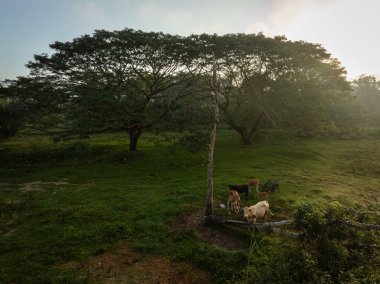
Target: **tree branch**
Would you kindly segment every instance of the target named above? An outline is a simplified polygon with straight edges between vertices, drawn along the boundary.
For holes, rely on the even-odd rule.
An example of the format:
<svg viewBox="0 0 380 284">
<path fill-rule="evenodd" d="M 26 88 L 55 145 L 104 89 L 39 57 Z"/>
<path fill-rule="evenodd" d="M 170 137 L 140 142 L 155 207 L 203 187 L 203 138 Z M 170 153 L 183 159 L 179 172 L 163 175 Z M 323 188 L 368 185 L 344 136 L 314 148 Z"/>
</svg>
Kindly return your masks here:
<svg viewBox="0 0 380 284">
<path fill-rule="evenodd" d="M 340 225 L 344 226 L 351 227 L 363 230 L 380 230 L 380 225 L 378 224 L 370 224 L 357 222 L 351 221 L 340 220 L 336 220 L 332 222 L 328 225 Z"/>
</svg>

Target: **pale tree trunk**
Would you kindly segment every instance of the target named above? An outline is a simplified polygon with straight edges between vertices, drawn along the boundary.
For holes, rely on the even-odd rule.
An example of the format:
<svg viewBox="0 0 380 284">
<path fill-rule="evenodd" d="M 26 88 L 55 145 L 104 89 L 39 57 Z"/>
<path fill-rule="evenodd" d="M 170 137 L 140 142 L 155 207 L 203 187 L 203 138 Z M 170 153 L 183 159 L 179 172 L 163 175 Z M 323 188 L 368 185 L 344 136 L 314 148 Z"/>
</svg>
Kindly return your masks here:
<svg viewBox="0 0 380 284">
<path fill-rule="evenodd" d="M 212 93 L 214 100 L 214 112 L 213 123 L 210 136 L 209 151 L 208 156 L 207 179 L 207 198 L 206 213 L 206 217 L 212 217 L 213 199 L 213 172 L 214 152 L 217 126 L 219 119 L 218 94 L 217 90 L 216 73 L 215 56 L 214 58 L 213 72 L 212 83 Z"/>
</svg>

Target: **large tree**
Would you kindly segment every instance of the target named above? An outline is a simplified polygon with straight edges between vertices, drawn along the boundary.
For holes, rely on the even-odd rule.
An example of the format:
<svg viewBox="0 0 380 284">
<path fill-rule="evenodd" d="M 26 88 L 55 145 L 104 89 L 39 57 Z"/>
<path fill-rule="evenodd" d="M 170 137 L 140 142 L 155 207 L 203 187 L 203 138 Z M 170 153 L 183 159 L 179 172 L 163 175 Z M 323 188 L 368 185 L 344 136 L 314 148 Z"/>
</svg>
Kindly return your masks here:
<svg viewBox="0 0 380 284">
<path fill-rule="evenodd" d="M 350 87 L 345 79 L 345 70 L 336 59 L 332 58 L 322 46 L 301 41 L 295 42 L 290 41 L 283 37 L 269 38 L 260 33 L 258 34 L 231 34 L 222 36 L 206 35 L 194 36 L 195 40 L 205 46 L 204 50 L 211 59 L 211 51 L 216 53 L 219 78 L 220 107 L 225 122 L 240 134 L 242 140 L 245 145 L 251 145 L 253 135 L 264 123 L 284 127 L 295 130 L 303 130 L 309 133 L 331 123 L 334 118 L 330 110 L 332 101 L 345 97 Z"/>
<path fill-rule="evenodd" d="M 192 85 L 194 79 L 191 71 L 193 54 L 191 43 L 186 38 L 160 33 L 136 31 L 129 29 L 113 32 L 101 30 L 96 31 L 92 36 L 86 35 L 75 39 L 69 42 L 55 42 L 49 46 L 55 51 L 51 56 L 46 54 L 36 55 L 34 62 L 29 62 L 28 66 L 31 70 L 29 78 L 22 78 L 23 82 L 34 85 L 44 79 L 47 85 L 52 87 L 51 96 L 60 96 L 64 101 L 58 105 L 63 115 L 61 125 L 73 133 L 91 133 L 109 130 L 123 130 L 128 132 L 130 140 L 129 149 L 134 152 L 137 147 L 137 143 L 143 129 L 149 128 L 162 120 L 174 108 L 179 100 L 191 94 L 187 89 Z M 37 89 L 34 100 L 40 102 Z M 22 83 L 20 78 L 18 85 Z"/>
</svg>

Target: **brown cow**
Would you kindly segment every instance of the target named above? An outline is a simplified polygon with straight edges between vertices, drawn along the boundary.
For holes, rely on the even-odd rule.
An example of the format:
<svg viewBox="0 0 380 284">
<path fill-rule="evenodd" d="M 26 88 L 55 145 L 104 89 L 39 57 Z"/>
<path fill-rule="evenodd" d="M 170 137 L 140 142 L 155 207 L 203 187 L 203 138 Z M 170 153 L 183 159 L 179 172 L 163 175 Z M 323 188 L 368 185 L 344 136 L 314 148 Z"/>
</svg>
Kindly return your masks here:
<svg viewBox="0 0 380 284">
<path fill-rule="evenodd" d="M 227 208 L 230 215 L 232 211 L 235 215 L 235 217 L 237 217 L 239 213 L 240 209 L 240 198 L 239 193 L 235 190 L 229 190 L 227 205 Z"/>
<path fill-rule="evenodd" d="M 258 188 L 259 188 L 261 184 L 259 179 L 255 178 L 257 179 L 247 179 L 247 184 L 249 187 L 254 185 L 256 189 L 257 193 L 258 192 Z"/>
</svg>

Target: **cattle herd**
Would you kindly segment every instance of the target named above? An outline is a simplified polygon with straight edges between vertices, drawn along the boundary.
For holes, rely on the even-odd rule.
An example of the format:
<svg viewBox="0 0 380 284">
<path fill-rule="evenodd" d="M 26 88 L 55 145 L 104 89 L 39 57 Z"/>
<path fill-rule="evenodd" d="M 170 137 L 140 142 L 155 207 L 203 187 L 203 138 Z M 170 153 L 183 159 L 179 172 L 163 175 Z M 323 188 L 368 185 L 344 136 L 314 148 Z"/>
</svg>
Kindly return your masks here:
<svg viewBox="0 0 380 284">
<path fill-rule="evenodd" d="M 233 213 L 235 216 L 235 218 L 238 218 L 241 208 L 240 196 L 239 193 L 245 193 L 246 198 L 248 201 L 248 196 L 251 191 L 252 193 L 251 187 L 254 186 L 255 187 L 258 198 L 260 201 L 257 203 L 248 207 L 246 206 L 242 208 L 244 214 L 244 218 L 246 221 L 256 223 L 256 219 L 263 219 L 266 223 L 268 213 L 273 215 L 269 209 L 269 205 L 268 198 L 270 193 L 273 193 L 279 190 L 279 183 L 275 180 L 268 180 L 262 185 L 259 179 L 247 179 L 246 184 L 234 185 L 228 185 L 229 190 L 227 203 L 227 207 L 229 214 Z"/>
</svg>

